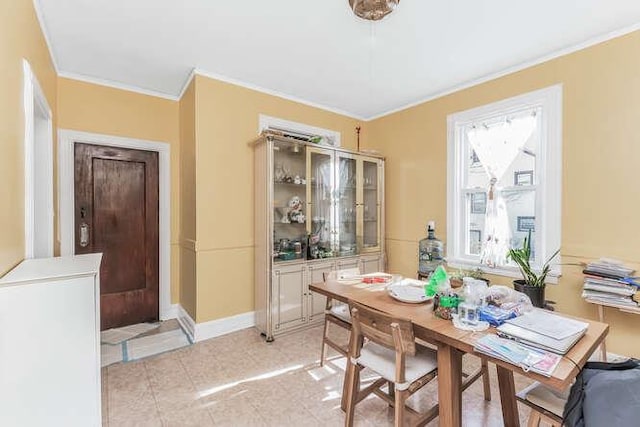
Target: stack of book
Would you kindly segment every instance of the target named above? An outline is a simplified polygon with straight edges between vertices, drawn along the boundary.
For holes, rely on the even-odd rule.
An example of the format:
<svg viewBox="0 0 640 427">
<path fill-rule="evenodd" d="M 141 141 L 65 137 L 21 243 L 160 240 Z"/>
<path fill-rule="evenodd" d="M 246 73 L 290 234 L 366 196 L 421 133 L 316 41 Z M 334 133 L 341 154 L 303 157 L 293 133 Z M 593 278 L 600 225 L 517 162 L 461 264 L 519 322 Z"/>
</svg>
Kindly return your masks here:
<svg viewBox="0 0 640 427">
<path fill-rule="evenodd" d="M 588 327 L 587 323 L 554 314 L 545 310 L 535 309 L 518 317 L 508 320 L 502 325 L 497 328 L 498 335 L 510 339 L 520 342 L 522 344 L 560 354 L 566 354 L 569 350 L 585 333 Z"/>
<path fill-rule="evenodd" d="M 637 302 L 632 298 L 638 291 L 638 285 L 632 277 L 634 270 L 623 265 L 619 261 L 604 259 L 595 262 L 589 263 L 583 271 L 585 278 L 583 288 L 582 297 L 590 302 L 598 304 L 611 305 L 629 307 L 638 307 Z"/>
<path fill-rule="evenodd" d="M 530 370 L 546 376 L 551 375 L 561 359 L 584 335 L 588 327 L 587 323 L 555 314 L 539 309 L 535 309 L 518 317 L 506 320 L 501 326 L 497 327 L 497 336 L 489 334 L 482 337 L 475 343 L 474 350 L 520 366 L 525 370 Z"/>
</svg>

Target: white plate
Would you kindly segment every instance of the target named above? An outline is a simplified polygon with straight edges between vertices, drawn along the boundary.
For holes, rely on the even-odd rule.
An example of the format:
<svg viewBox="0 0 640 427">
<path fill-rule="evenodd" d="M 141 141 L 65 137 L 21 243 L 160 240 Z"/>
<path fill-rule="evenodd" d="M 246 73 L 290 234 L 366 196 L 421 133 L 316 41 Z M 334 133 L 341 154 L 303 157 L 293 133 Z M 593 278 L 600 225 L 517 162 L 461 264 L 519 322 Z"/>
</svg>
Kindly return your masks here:
<svg viewBox="0 0 640 427">
<path fill-rule="evenodd" d="M 388 288 L 389 295 L 393 298 L 402 302 L 411 303 L 422 303 L 430 301 L 433 297 L 427 296 L 424 292 L 424 288 L 412 285 L 403 284 L 401 283 L 390 285 Z"/>
</svg>

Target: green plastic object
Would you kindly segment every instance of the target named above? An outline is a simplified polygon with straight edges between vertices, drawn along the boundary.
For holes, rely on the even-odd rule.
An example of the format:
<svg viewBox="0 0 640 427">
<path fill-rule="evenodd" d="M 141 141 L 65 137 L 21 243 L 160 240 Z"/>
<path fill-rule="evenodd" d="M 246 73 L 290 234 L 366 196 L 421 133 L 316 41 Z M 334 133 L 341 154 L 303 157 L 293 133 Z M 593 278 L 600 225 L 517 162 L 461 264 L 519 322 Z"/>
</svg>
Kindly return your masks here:
<svg viewBox="0 0 640 427">
<path fill-rule="evenodd" d="M 458 296 L 457 295 L 453 295 L 451 296 L 441 296 L 439 301 L 440 305 L 440 306 L 450 308 L 457 308 L 459 304 L 460 300 Z"/>
<path fill-rule="evenodd" d="M 438 291 L 443 283 L 447 280 L 448 276 L 446 271 L 443 266 L 438 266 L 431 276 L 427 285 L 425 285 L 425 294 L 430 297 L 435 295 Z"/>
</svg>

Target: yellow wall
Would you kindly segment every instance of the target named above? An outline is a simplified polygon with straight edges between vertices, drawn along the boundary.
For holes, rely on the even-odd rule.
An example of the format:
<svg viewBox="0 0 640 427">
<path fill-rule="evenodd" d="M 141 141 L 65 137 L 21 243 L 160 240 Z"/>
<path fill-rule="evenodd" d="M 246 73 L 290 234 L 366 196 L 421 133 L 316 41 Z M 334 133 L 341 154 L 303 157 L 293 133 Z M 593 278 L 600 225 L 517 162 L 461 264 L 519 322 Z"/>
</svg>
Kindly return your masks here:
<svg viewBox="0 0 640 427">
<path fill-rule="evenodd" d="M 179 102 L 64 78 L 58 78 L 58 128 L 168 143 L 170 147 L 171 179 L 171 287 L 172 301 L 176 304 L 179 300 L 180 255 L 179 248 L 180 200 L 180 163 Z"/>
<path fill-rule="evenodd" d="M 196 158 L 195 107 L 196 83 L 193 79 L 180 101 L 179 110 L 180 131 L 181 193 L 180 258 L 181 267 L 180 286 L 180 302 L 183 308 L 188 312 L 192 319 L 196 319 L 196 301 L 197 297 L 196 280 L 196 249 L 195 245 L 196 237 Z"/>
<path fill-rule="evenodd" d="M 341 132 L 342 146 L 348 148 L 356 148 L 355 126 L 359 123 L 354 119 L 219 81 L 196 75 L 196 128 L 197 154 L 196 158 L 197 242 L 197 322 L 203 322 L 254 310 L 253 259 L 253 150 L 247 143 L 257 138 L 259 113 Z"/>
<path fill-rule="evenodd" d="M 24 120 L 22 95 L 23 91 L 23 57 L 28 61 L 42 88 L 54 115 L 54 127 L 55 125 L 56 91 L 56 74 L 31 1 L 27 0 L 0 0 L 0 78 L 0 148 L 2 152 L 0 159 L 0 199 L 3 207 L 0 211 L 0 276 L 9 270 L 24 258 L 25 243 L 24 238 Z"/>
<path fill-rule="evenodd" d="M 417 106 L 368 123 L 368 147 L 379 149 L 387 156 L 386 170 L 387 222 L 386 235 L 390 269 L 406 275 L 415 275 L 417 264 L 417 241 L 423 237 L 426 222 L 430 219 L 436 220 L 439 238 L 446 239 L 446 119 L 449 114 L 559 83 L 564 85 L 563 120 L 562 248 L 562 262 L 573 263 L 603 256 L 619 258 L 640 269 L 640 247 L 637 228 L 637 213 L 640 209 L 640 191 L 636 172 L 640 158 L 640 133 L 637 128 L 640 110 L 640 31 L 631 34 Z M 563 275 L 558 286 L 548 285 L 546 298 L 557 301 L 559 311 L 596 319 L 596 308 L 582 301 L 580 294 L 582 278 L 579 266 L 563 266 Z M 606 317 L 612 326 L 608 343 L 610 351 L 638 357 L 640 353 L 636 329 L 639 318 L 607 309 Z M 510 279 L 493 277 L 493 283 L 510 283 Z"/>
</svg>

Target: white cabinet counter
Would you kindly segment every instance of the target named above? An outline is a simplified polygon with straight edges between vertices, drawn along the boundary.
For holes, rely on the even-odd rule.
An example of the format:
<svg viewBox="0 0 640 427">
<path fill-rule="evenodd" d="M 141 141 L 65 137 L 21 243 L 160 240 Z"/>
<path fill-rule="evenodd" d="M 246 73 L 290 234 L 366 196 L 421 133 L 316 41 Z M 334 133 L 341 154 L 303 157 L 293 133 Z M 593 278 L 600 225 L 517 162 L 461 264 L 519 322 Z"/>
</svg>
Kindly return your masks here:
<svg viewBox="0 0 640 427">
<path fill-rule="evenodd" d="M 100 298 L 99 271 L 102 254 L 90 254 L 78 256 L 25 260 L 0 279 L 0 426 L 83 426 L 101 426 L 100 340 L 99 302 Z"/>
</svg>

